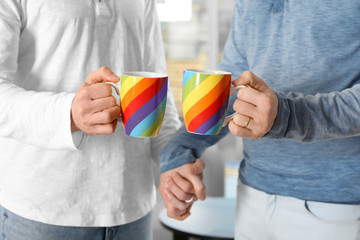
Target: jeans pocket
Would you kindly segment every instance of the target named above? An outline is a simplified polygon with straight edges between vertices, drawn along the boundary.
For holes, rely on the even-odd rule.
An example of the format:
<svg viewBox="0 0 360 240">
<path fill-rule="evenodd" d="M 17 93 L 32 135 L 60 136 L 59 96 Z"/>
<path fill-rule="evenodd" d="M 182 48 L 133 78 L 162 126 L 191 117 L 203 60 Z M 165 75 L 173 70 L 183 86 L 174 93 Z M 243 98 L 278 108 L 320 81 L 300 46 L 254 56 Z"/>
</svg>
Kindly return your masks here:
<svg viewBox="0 0 360 240">
<path fill-rule="evenodd" d="M 304 201 L 304 209 L 307 214 L 313 219 L 319 222 L 327 224 L 339 225 L 354 226 L 360 226 L 360 205 L 337 204 L 308 201 Z"/>
</svg>

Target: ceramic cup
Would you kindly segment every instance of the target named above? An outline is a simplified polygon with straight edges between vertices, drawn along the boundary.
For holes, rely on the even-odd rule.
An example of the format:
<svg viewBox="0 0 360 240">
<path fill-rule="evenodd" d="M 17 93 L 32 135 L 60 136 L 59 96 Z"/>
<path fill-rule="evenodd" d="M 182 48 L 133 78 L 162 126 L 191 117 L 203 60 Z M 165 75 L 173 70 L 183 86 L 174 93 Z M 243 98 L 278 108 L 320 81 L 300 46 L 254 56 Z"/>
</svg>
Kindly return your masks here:
<svg viewBox="0 0 360 240">
<path fill-rule="evenodd" d="M 231 73 L 229 72 L 212 70 L 190 69 L 184 69 L 183 80 L 182 97 L 184 121 L 188 132 L 197 134 L 208 135 L 217 135 L 225 125 L 232 119 L 233 115 L 227 116 L 225 115 L 228 106 L 229 98 L 237 89 L 244 86 L 231 86 Z"/>
<path fill-rule="evenodd" d="M 134 137 L 153 137 L 158 135 L 163 121 L 166 107 L 168 84 L 168 76 L 165 74 L 150 72 L 145 72 L 137 71 L 135 72 L 128 72 L 120 74 L 120 84 L 109 82 L 105 82 L 112 86 L 120 96 L 121 118 L 125 131 L 126 135 Z"/>
</svg>

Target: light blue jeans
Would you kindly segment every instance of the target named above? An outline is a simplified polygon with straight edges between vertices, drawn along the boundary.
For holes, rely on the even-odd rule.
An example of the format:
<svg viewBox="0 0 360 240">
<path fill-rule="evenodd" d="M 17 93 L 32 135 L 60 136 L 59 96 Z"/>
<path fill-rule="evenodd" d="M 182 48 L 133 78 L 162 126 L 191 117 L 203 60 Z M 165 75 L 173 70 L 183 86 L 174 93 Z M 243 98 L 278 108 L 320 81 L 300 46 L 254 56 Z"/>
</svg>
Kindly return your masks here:
<svg viewBox="0 0 360 240">
<path fill-rule="evenodd" d="M 360 240 L 360 205 L 335 204 L 306 201 L 290 197 L 266 194 L 266 193 L 244 185 L 239 180 L 238 184 L 235 229 L 235 240 L 332 240 Z"/>
<path fill-rule="evenodd" d="M 7 210 L 0 205 L 1 221 L 1 240 L 152 240 L 151 213 L 148 214 L 144 217 L 136 221 L 123 225 L 112 227 L 69 227 L 49 225 L 37 222 L 23 218 Z"/>
</svg>

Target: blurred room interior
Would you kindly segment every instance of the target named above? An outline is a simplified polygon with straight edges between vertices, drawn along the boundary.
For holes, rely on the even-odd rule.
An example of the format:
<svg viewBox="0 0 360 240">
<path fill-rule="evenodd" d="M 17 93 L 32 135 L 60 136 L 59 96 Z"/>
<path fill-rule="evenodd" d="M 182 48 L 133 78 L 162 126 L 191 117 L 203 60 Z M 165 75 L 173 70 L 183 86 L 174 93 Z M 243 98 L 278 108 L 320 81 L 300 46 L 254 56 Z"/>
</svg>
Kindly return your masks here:
<svg viewBox="0 0 360 240">
<path fill-rule="evenodd" d="M 172 90 L 179 115 L 182 120 L 182 81 L 183 69 L 189 68 L 206 69 L 210 69 L 214 70 L 219 69 L 219 65 L 226 40 L 231 27 L 232 12 L 235 0 L 157 0 L 158 11 L 161 22 L 164 43 L 167 61 L 167 71 L 169 78 L 170 86 Z M 216 145 L 210 148 L 203 154 L 202 159 L 205 163 L 204 182 L 206 186 L 206 190 L 207 196 L 235 198 L 237 178 L 237 170 L 240 158 L 242 160 L 242 140 L 229 134 Z M 153 218 L 154 240 L 167 240 L 172 239 L 172 233 L 161 224 L 158 219 L 159 211 L 165 207 L 158 192 L 158 202 L 153 213 Z M 154 170 L 155 177 L 158 179 L 160 173 L 155 165 Z"/>
</svg>

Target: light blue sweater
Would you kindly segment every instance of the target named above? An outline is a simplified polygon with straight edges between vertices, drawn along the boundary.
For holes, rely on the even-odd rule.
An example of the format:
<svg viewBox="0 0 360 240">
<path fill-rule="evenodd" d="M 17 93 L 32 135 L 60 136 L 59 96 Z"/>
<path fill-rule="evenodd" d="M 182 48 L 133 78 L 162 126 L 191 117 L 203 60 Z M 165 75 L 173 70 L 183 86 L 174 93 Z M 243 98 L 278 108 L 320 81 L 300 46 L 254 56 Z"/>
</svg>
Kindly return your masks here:
<svg viewBox="0 0 360 240">
<path fill-rule="evenodd" d="M 239 170 L 239 177 L 245 184 L 268 193 L 294 197 L 306 200 L 340 203 L 360 204 L 360 1 L 334 0 L 270 0 L 266 1 L 254 0 L 237 0 L 234 10 L 232 29 L 226 45 L 220 68 L 232 72 L 235 78 L 246 70 L 250 70 L 263 79 L 276 93 L 279 99 L 279 112 L 273 128 L 263 138 L 255 140 L 244 139 L 244 159 Z M 219 136 L 201 136 L 189 134 L 183 127 L 176 134 L 163 151 L 160 157 L 162 172 L 189 162 L 200 156 L 205 149 L 214 144 L 229 132 L 225 127 Z M 232 107 L 233 97 L 229 107 L 231 113 Z"/>
</svg>

